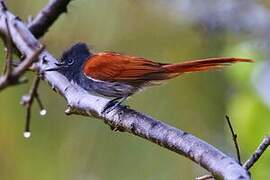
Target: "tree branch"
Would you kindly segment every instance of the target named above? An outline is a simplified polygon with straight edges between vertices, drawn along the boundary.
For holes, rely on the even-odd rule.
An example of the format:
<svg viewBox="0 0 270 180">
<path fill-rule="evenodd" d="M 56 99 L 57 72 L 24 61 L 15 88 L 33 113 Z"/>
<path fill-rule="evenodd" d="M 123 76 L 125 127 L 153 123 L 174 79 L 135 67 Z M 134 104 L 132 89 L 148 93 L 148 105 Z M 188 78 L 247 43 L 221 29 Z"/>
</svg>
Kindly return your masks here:
<svg viewBox="0 0 270 180">
<path fill-rule="evenodd" d="M 233 159 L 207 143 L 188 133 L 168 125 L 144 114 L 122 106 L 119 106 L 107 114 L 102 114 L 101 112 L 109 100 L 102 97 L 93 96 L 80 87 L 70 82 L 61 74 L 57 72 L 45 72 L 46 68 L 51 68 L 55 66 L 56 59 L 47 51 L 43 50 L 39 56 L 39 61 L 37 65 L 37 69 L 44 73 L 44 79 L 58 92 L 67 100 L 68 105 L 67 114 L 78 114 L 88 116 L 93 116 L 103 120 L 105 123 L 122 131 L 128 132 L 153 142 L 165 148 L 187 157 L 209 171 L 217 178 L 236 180 L 250 179 L 247 170 L 242 167 Z M 1 32 L 5 31 L 5 26 L 4 19 L 7 18 L 9 22 L 13 42 L 21 53 L 27 56 L 31 55 L 41 45 L 38 41 L 23 23 L 17 18 L 3 7 L 0 5 L 0 30 Z"/>
<path fill-rule="evenodd" d="M 256 150 L 248 160 L 244 163 L 243 167 L 248 170 L 254 165 L 264 152 L 270 144 L 270 136 L 266 136 Z"/>
<path fill-rule="evenodd" d="M 232 136 L 232 137 L 235 147 L 237 155 L 238 162 L 241 166 L 242 164 L 241 159 L 240 150 L 237 139 L 237 134 L 235 133 L 231 123 L 230 120 L 229 116 L 225 115 L 227 116 L 225 117 L 229 126 Z"/>
<path fill-rule="evenodd" d="M 41 103 L 41 102 L 38 95 L 38 89 L 40 81 L 40 79 L 39 75 L 37 75 L 34 80 L 31 88 L 28 94 L 23 96 L 22 95 L 21 104 L 24 105 L 26 108 L 26 119 L 25 123 L 24 136 L 25 138 L 29 138 L 31 135 L 30 127 L 31 115 L 31 110 L 33 103 L 35 99 L 39 102 L 37 103 Z M 43 109 L 43 106 L 42 107 Z"/>
<path fill-rule="evenodd" d="M 45 34 L 48 30 L 49 28 L 57 19 L 63 12 L 67 12 L 67 7 L 69 3 L 72 0 L 52 0 L 42 9 L 34 19 L 28 26 L 28 27 L 32 33 L 35 37 L 39 38 Z M 19 81 L 19 79 L 24 73 L 33 63 L 36 59 L 36 57 L 26 58 L 19 64 L 17 68 L 14 69 L 14 72 L 11 72 L 12 56 L 12 52 L 13 48 L 12 41 L 10 35 L 10 30 L 9 25 L 7 19 L 5 21 L 6 25 L 6 29 L 2 31 L 3 36 L 7 38 L 4 40 L 6 43 L 7 54 L 6 59 L 6 65 L 4 71 L 5 75 L 4 76 L 0 76 L 0 90 L 1 90 L 11 85 L 19 84 L 22 82 L 26 82 L 24 81 Z M 2 0 L 1 2 L 1 6 L 4 11 L 3 10 L 4 13 L 7 9 Z M 41 47 L 39 51 L 37 53 L 36 51 L 37 55 L 41 52 L 44 47 Z M 38 96 L 37 98 L 38 102 L 40 102 Z M 46 113 L 44 110 L 41 114 Z M 18 50 L 14 51 L 18 54 Z M 19 20 L 18 16 L 16 18 Z M 41 102 L 39 104 L 42 106 Z"/>
<path fill-rule="evenodd" d="M 6 37 L 6 48 L 5 46 L 6 54 L 6 59 L 4 72 L 7 80 L 8 79 L 9 79 L 12 69 L 12 47 L 13 49 L 12 44 L 11 37 L 9 25 L 7 19 L 5 19 L 7 32 Z"/>
<path fill-rule="evenodd" d="M 47 32 L 49 28 L 62 13 L 67 12 L 67 7 L 69 3 L 72 0 L 51 0 L 38 14 L 28 25 L 29 30 L 33 33 L 36 38 L 40 38 L 41 37 Z"/>
<path fill-rule="evenodd" d="M 26 59 L 21 62 L 12 72 L 10 72 L 8 76 L 1 76 L 0 79 L 0 91 L 8 86 L 20 83 L 19 79 L 25 72 L 34 62 L 38 60 L 38 58 L 39 54 L 43 51 L 44 47 L 44 46 L 40 44 L 41 46 L 42 47 L 37 47 L 38 49 L 32 52 L 34 53 L 32 54 L 27 55 Z"/>
</svg>

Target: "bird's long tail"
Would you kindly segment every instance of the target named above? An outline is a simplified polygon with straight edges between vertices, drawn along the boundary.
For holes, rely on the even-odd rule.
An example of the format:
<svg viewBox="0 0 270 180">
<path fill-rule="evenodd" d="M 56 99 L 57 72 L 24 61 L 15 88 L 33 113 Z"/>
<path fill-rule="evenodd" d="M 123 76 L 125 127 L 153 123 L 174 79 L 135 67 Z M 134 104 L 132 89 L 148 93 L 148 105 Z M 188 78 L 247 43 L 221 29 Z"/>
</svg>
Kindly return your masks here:
<svg viewBox="0 0 270 180">
<path fill-rule="evenodd" d="M 177 63 L 178 64 L 168 64 L 161 66 L 165 69 L 166 73 L 169 76 L 166 78 L 172 78 L 181 74 L 186 73 L 192 72 L 205 71 L 214 69 L 221 68 L 228 66 L 234 63 L 241 62 L 254 62 L 253 60 L 249 59 L 239 58 L 223 57 L 219 57 L 217 58 L 212 58 L 197 60 L 190 61 Z"/>
</svg>

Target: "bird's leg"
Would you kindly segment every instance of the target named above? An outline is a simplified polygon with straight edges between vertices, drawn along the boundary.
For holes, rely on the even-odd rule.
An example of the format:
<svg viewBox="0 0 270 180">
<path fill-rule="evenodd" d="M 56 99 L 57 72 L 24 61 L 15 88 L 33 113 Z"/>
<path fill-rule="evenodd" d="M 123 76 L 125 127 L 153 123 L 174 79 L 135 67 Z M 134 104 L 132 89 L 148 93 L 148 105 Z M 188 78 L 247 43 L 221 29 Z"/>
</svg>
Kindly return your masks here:
<svg viewBox="0 0 270 180">
<path fill-rule="evenodd" d="M 123 102 L 123 101 L 127 99 L 127 97 L 118 97 L 116 98 L 115 98 L 111 100 L 107 103 L 102 111 L 102 115 L 104 113 L 108 113 L 110 112 Z"/>
</svg>

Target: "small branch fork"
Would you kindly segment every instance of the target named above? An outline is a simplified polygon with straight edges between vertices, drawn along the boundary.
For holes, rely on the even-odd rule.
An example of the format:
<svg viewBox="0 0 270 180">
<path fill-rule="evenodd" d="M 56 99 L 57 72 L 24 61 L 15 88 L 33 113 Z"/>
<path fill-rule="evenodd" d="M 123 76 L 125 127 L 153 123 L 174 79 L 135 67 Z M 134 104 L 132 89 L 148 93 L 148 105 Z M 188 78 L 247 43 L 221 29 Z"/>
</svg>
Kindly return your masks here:
<svg viewBox="0 0 270 180">
<path fill-rule="evenodd" d="M 0 91 L 9 86 L 19 84 L 23 81 L 19 81 L 19 78 L 32 66 L 34 62 L 38 60 L 38 57 L 45 47 L 42 45 L 28 57 L 27 57 L 23 60 L 20 63 L 17 67 L 13 69 L 11 66 L 12 64 L 12 56 L 11 51 L 12 53 L 12 48 L 11 43 L 7 43 L 9 44 L 7 50 L 6 63 L 4 73 L 5 73 L 4 75 L 0 77 Z"/>
<path fill-rule="evenodd" d="M 19 84 L 27 82 L 27 80 L 21 77 L 33 64 L 37 60 L 39 55 L 44 49 L 43 45 L 32 55 L 28 58 L 25 58 L 25 55 L 18 66 L 14 70 L 12 66 L 13 64 L 12 60 L 13 48 L 13 44 L 9 24 L 7 17 L 5 18 L 6 32 L 7 33 L 3 33 L 5 38 L 6 50 L 6 58 L 4 71 L 4 75 L 0 77 L 0 91 L 10 86 Z M 47 6 L 42 9 L 34 19 L 34 20 L 30 22 L 28 26 L 30 30 L 35 36 L 39 38 L 43 36 L 47 32 L 49 28 L 57 19 L 63 12 L 67 12 L 67 6 L 71 0 L 51 0 Z M 22 98 L 21 103 L 26 106 L 26 122 L 24 135 L 26 138 L 30 136 L 30 127 L 31 109 L 34 99 L 36 99 L 38 104 L 40 108 L 40 115 L 45 115 L 46 111 L 37 92 L 40 79 L 38 74 L 35 79 L 32 87 L 28 95 L 24 95 Z M 4 11 L 8 10 L 7 9 L 3 1 L 1 1 L 1 5 Z"/>
<path fill-rule="evenodd" d="M 34 100 L 36 99 L 40 108 L 40 115 L 44 115 L 46 114 L 46 110 L 45 110 L 43 105 L 41 101 L 38 93 L 38 89 L 40 81 L 40 78 L 38 74 L 34 79 L 33 84 L 28 95 L 26 95 L 22 96 L 21 103 L 23 105 L 26 107 L 26 121 L 24 135 L 25 138 L 29 138 L 31 135 L 30 127 L 31 115 L 31 110 Z"/>
<path fill-rule="evenodd" d="M 230 129 L 233 139 L 234 144 L 236 149 L 237 154 L 237 158 L 240 165 L 241 165 L 247 170 L 249 170 L 259 159 L 268 147 L 270 144 L 270 136 L 266 136 L 256 150 L 248 160 L 242 165 L 240 156 L 240 152 L 238 143 L 237 139 L 237 135 L 234 131 L 231 123 L 230 120 L 229 116 L 226 115 L 226 119 Z M 197 176 L 196 180 L 203 180 L 214 179 L 213 175 L 206 175 L 198 177 Z"/>
<path fill-rule="evenodd" d="M 225 117 L 227 122 L 230 129 L 231 135 L 232 133 L 232 138 L 234 143 L 237 155 L 238 162 L 241 166 L 242 165 L 241 160 L 240 152 L 238 143 L 237 138 L 237 134 L 235 133 L 231 123 L 230 120 L 229 116 L 226 115 Z M 198 177 L 197 176 L 196 180 L 203 180 L 214 179 L 213 175 L 206 175 Z"/>
<path fill-rule="evenodd" d="M 7 17 L 5 20 L 6 29 L 4 34 L 5 38 L 6 50 L 6 60 L 5 64 L 4 75 L 0 77 L 0 91 L 10 86 L 27 82 L 26 80 L 20 77 L 25 73 L 25 72 L 32 64 L 34 59 L 30 58 L 24 60 L 18 68 L 14 69 L 14 72 L 11 72 L 13 68 L 12 67 L 12 62 L 13 44 L 10 32 L 10 29 Z M 42 37 L 48 30 L 51 25 L 58 19 L 60 15 L 67 12 L 67 7 L 71 0 L 51 0 L 37 15 L 28 25 L 28 27 L 34 36 L 38 38 Z M 1 6 L 4 11 L 7 10 L 7 9 L 3 1 L 1 1 Z"/>
<path fill-rule="evenodd" d="M 240 165 L 241 165 L 246 169 L 248 170 L 258 161 L 262 154 L 263 154 L 270 144 L 270 136 L 266 136 L 256 150 L 248 160 L 242 165 L 241 161 L 240 154 L 239 146 L 237 140 L 237 136 L 234 131 L 231 123 L 230 120 L 229 116 L 226 116 L 226 119 L 230 128 L 232 135 L 236 150 L 237 154 L 237 158 Z"/>
<path fill-rule="evenodd" d="M 6 39 L 6 62 L 4 71 L 4 75 L 0 78 L 0 90 L 1 90 L 11 85 L 19 84 L 22 81 L 18 81 L 21 76 L 32 66 L 34 62 L 37 62 L 38 58 L 38 57 L 45 47 L 42 44 L 40 48 L 39 48 L 28 58 L 23 59 L 17 67 L 13 69 L 12 66 L 12 50 L 13 48 L 12 43 L 12 39 L 8 22 L 6 17 L 5 21 L 7 30 Z M 37 91 L 40 80 L 41 79 L 37 76 L 32 87 L 30 92 L 28 96 L 23 96 L 22 99 L 22 104 L 24 104 L 25 105 L 27 110 L 26 115 L 26 125 L 24 135 L 26 138 L 30 137 L 30 126 L 31 108 L 34 98 L 38 100 L 37 101 L 42 110 L 41 112 L 45 112 L 47 111 L 43 110 L 43 106 L 41 101 L 38 95 Z"/>
</svg>

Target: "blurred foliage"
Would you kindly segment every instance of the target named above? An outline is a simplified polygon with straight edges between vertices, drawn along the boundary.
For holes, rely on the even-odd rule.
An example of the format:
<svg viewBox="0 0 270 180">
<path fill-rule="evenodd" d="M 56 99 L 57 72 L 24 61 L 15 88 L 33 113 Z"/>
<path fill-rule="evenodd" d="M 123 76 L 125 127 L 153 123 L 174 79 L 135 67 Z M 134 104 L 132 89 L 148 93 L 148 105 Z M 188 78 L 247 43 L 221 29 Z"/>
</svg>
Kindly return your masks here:
<svg viewBox="0 0 270 180">
<path fill-rule="evenodd" d="M 0 93 L 0 155 L 0 178 L 9 180 L 16 179 L 24 180 L 35 179 L 45 180 L 54 179 L 76 180 L 85 179 L 97 180 L 110 179 L 132 179 L 190 179 L 206 173 L 202 168 L 185 158 L 146 141 L 126 133 L 112 132 L 107 125 L 93 118 L 78 116 L 65 116 L 63 112 L 66 105 L 64 99 L 55 93 L 44 82 L 40 88 L 41 97 L 48 110 L 48 114 L 44 117 L 39 116 L 39 109 L 35 106 L 32 112 L 32 138 L 28 140 L 24 139 L 22 135 L 24 124 L 25 110 L 19 103 L 21 95 L 28 92 L 30 84 L 10 88 Z M 259 61 L 263 56 L 262 52 L 255 48 L 247 46 L 241 42 L 249 38 L 245 36 L 241 37 L 225 32 L 216 33 L 206 32 L 203 27 L 183 21 L 179 23 L 179 14 L 172 15 L 152 0 L 148 1 L 120 0 L 78 0 L 71 2 L 67 14 L 62 15 L 42 40 L 45 45 L 56 57 L 60 56 L 63 50 L 75 42 L 82 41 L 87 42 L 93 51 L 102 51 L 106 50 L 141 56 L 161 62 L 178 62 L 182 60 L 218 56 L 235 56 L 253 58 Z M 228 154 L 234 156 L 234 149 L 229 130 L 224 118 L 226 114 L 230 115 L 233 124 L 238 134 L 243 159 L 248 158 L 269 130 L 268 124 L 269 110 L 256 93 L 251 82 L 251 74 L 256 64 L 248 64 L 244 63 L 219 71 L 191 74 L 177 78 L 159 87 L 153 87 L 135 95 L 127 101 L 130 106 L 174 126 L 190 132 L 212 144 Z M 30 15 L 34 16 L 48 1 L 42 0 L 27 0 L 23 1 L 9 0 L 8 5 L 11 10 L 26 21 Z M 254 179 L 270 179 L 270 155 L 267 151 L 251 171 Z M 30 79 L 34 76 L 30 73 L 26 75 Z M 4 54 L 0 56 L 2 66 Z"/>
</svg>

